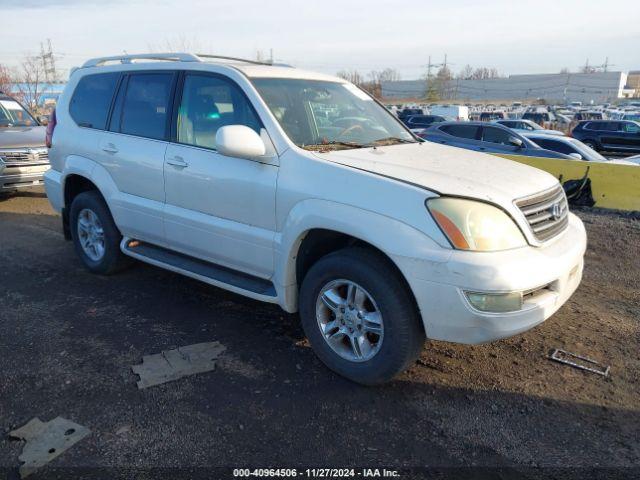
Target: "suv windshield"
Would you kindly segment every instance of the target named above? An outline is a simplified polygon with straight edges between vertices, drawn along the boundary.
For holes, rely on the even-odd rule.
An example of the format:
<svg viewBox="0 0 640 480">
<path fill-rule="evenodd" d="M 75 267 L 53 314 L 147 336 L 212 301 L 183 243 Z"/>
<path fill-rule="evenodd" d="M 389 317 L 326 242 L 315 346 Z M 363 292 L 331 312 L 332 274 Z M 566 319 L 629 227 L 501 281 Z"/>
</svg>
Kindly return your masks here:
<svg viewBox="0 0 640 480">
<path fill-rule="evenodd" d="M 309 150 L 321 150 L 355 148 L 416 142 L 415 138 L 384 108 L 363 91 L 351 84 L 334 82 L 298 79 L 266 78 L 252 79 L 254 85 L 288 136 L 296 145 Z"/>
<path fill-rule="evenodd" d="M 29 113 L 16 101 L 9 98 L 0 99 L 0 128 L 4 127 L 21 126 L 33 126 L 38 124 Z"/>
</svg>

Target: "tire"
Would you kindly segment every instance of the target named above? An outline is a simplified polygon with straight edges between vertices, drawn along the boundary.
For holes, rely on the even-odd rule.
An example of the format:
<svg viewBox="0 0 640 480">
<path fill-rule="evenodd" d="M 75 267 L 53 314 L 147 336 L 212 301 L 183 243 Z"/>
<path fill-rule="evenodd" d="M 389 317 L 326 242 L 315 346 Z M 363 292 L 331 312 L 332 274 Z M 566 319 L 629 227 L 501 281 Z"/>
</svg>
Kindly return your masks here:
<svg viewBox="0 0 640 480">
<path fill-rule="evenodd" d="M 592 140 L 583 140 L 583 142 L 582 143 L 594 150 L 597 151 L 601 150 L 600 149 L 597 144 L 597 143 Z"/>
<path fill-rule="evenodd" d="M 384 255 L 369 249 L 358 247 L 350 247 L 329 254 L 316 262 L 303 279 L 299 299 L 299 308 L 303 329 L 317 356 L 331 370 L 355 382 L 365 385 L 375 385 L 389 381 L 415 361 L 424 345 L 425 335 L 421 319 L 408 286 L 395 267 Z M 335 328 L 354 330 L 354 335 L 362 333 L 363 326 L 367 331 L 358 343 L 362 356 L 358 359 L 353 340 L 339 330 L 328 329 L 331 324 Z M 345 320 L 347 313 L 339 313 L 340 308 L 333 310 L 320 298 L 323 291 L 328 293 L 324 296 L 335 299 L 344 297 L 345 303 L 333 302 L 345 307 L 345 311 L 354 312 Z M 347 293 L 351 284 L 356 285 L 356 295 L 362 301 L 356 301 L 357 307 L 349 311 Z M 377 324 L 359 318 L 375 318 L 376 311 L 381 315 L 382 335 L 371 333 L 369 329 Z M 332 341 L 325 339 L 328 334 Z"/>
<path fill-rule="evenodd" d="M 121 270 L 131 264 L 132 260 L 121 253 L 120 244 L 122 237 L 114 222 L 107 205 L 99 192 L 95 191 L 80 192 L 71 203 L 69 224 L 72 239 L 76 252 L 87 269 L 94 273 L 105 275 L 109 275 Z M 102 252 L 89 249 L 83 247 L 81 238 L 86 232 L 80 233 L 79 218 L 82 214 L 83 222 L 90 218 L 98 219 L 93 224 L 95 232 L 99 226 L 102 231 L 103 248 Z M 96 233 L 96 237 L 101 236 Z"/>
</svg>

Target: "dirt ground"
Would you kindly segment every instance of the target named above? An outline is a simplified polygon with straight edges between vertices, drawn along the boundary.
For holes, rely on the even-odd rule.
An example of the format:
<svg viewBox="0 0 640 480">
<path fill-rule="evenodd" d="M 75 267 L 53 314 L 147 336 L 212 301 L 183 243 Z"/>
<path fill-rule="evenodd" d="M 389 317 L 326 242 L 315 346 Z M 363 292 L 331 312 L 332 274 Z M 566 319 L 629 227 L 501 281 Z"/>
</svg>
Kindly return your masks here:
<svg viewBox="0 0 640 480">
<path fill-rule="evenodd" d="M 486 467 L 486 478 L 534 478 L 548 474 L 550 478 L 639 478 L 640 468 L 640 219 L 628 215 L 579 211 L 590 237 L 583 282 L 574 296 L 557 314 L 530 332 L 505 340 L 475 347 L 428 341 L 418 363 L 392 383 L 371 389 L 352 384 L 324 368 L 308 348 L 295 315 L 287 315 L 274 306 L 256 302 L 141 263 L 114 277 L 98 277 L 85 271 L 61 232 L 60 222 L 41 193 L 33 191 L 0 200 L 0 470 L 14 475 L 24 443 L 10 439 L 6 433 L 35 417 L 47 422 L 59 415 L 88 427 L 92 433 L 31 478 L 70 478 L 81 469 L 124 478 L 154 478 L 186 468 L 291 467 L 427 467 L 470 479 L 478 475 L 468 467 Z M 214 371 L 140 391 L 130 367 L 147 355 L 180 346 L 216 340 L 228 347 Z M 553 362 L 547 357 L 555 347 L 582 354 L 612 366 L 608 379 Z M 209 478 L 226 478 L 230 471 L 221 470 Z M 499 468 L 510 473 L 495 477 Z"/>
</svg>

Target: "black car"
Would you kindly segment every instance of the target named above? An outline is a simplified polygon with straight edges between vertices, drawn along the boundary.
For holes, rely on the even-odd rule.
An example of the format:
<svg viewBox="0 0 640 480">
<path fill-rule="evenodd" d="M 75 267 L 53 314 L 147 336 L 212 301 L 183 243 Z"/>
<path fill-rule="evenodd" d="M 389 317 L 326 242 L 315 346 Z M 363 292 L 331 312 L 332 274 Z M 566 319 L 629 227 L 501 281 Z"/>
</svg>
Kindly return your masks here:
<svg viewBox="0 0 640 480">
<path fill-rule="evenodd" d="M 543 125 L 548 122 L 553 122 L 557 119 L 554 114 L 550 112 L 544 112 L 537 111 L 533 112 L 525 112 L 522 117 L 522 119 L 527 120 L 533 121 L 539 125 Z"/>
<path fill-rule="evenodd" d="M 446 118 L 438 115 L 413 115 L 405 118 L 403 121 L 408 128 L 427 128 L 433 124 L 442 122 L 446 121 Z"/>
<path fill-rule="evenodd" d="M 597 120 L 599 121 L 582 121 L 577 124 L 570 135 L 597 151 L 622 152 L 640 152 L 640 122 L 631 121 Z"/>
<path fill-rule="evenodd" d="M 400 111 L 397 115 L 399 119 L 403 121 L 407 118 L 414 115 L 423 115 L 424 113 L 423 109 L 417 108 L 404 108 L 404 109 Z"/>
</svg>

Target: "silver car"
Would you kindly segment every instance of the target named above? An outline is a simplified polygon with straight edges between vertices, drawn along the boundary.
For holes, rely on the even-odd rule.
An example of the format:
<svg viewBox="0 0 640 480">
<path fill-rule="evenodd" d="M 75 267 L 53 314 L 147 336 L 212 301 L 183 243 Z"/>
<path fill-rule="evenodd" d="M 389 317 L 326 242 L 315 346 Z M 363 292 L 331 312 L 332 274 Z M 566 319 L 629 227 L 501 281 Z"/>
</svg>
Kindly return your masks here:
<svg viewBox="0 0 640 480">
<path fill-rule="evenodd" d="M 43 185 L 43 173 L 49 169 L 48 151 L 45 145 L 45 135 L 46 131 L 19 102 L 8 96 L 0 94 L 0 192 L 11 192 L 20 188 Z"/>
</svg>

